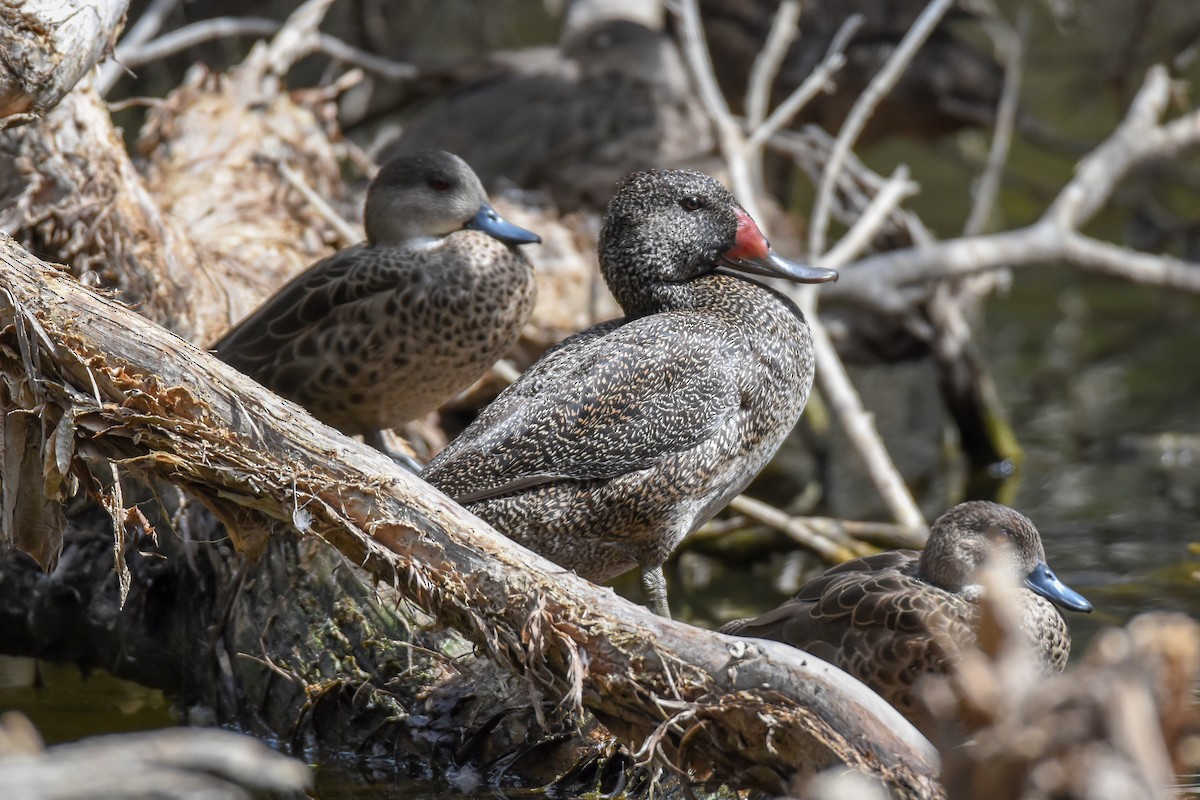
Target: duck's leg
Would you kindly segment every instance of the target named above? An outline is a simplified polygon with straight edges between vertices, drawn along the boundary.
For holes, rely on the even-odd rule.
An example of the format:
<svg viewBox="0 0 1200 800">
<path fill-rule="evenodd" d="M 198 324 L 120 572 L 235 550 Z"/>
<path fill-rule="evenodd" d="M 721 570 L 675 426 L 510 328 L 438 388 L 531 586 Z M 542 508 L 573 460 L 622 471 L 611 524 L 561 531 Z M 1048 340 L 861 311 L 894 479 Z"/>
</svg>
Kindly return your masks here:
<svg viewBox="0 0 1200 800">
<path fill-rule="evenodd" d="M 364 443 L 382 452 L 399 465 L 407 469 L 411 472 L 419 475 L 424 467 L 414 458 L 406 453 L 390 448 L 381 429 L 367 433 L 363 434 Z"/>
<path fill-rule="evenodd" d="M 671 616 L 668 601 L 665 576 L 661 564 L 653 567 L 642 568 L 641 578 L 647 606 L 652 612 L 670 620 Z"/>
</svg>

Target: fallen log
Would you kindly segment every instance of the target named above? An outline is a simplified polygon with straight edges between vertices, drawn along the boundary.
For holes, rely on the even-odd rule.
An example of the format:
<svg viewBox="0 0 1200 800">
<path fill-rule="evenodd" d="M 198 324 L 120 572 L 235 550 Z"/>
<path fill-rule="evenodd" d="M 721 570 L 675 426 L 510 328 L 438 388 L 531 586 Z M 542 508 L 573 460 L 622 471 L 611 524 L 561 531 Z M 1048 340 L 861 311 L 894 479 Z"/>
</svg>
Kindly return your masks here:
<svg viewBox="0 0 1200 800">
<path fill-rule="evenodd" d="M 936 753 L 924 738 L 878 696 L 831 666 L 792 648 L 740 641 L 660 618 L 525 551 L 371 448 L 350 440 L 181 339 L 46 265 L 4 236 L 0 244 L 0 401 L 10 418 L 27 420 L 25 447 L 40 447 L 40 458 L 20 460 L 21 474 L 5 472 L 4 481 L 44 487 L 52 500 L 68 495 L 72 479 L 101 494 L 82 458 L 121 474 L 168 480 L 199 498 L 222 520 L 238 549 L 252 560 L 263 553 L 281 520 L 306 536 L 320 538 L 432 616 L 466 636 L 480 652 L 525 680 L 533 696 L 558 700 L 561 711 L 587 708 L 623 740 L 689 779 L 779 791 L 831 766 L 845 764 L 881 779 L 899 797 L 940 797 Z M 108 506 L 121 529 L 125 513 L 121 499 L 109 489 Z M 14 518 L 7 505 L 0 519 Z"/>
</svg>

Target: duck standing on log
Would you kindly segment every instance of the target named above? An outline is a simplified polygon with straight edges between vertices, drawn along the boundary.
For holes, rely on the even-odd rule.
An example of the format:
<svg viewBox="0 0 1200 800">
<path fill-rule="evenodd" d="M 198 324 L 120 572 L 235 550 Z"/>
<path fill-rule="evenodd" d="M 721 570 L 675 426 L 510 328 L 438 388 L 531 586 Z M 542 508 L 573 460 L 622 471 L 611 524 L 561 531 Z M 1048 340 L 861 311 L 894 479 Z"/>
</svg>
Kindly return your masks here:
<svg viewBox="0 0 1200 800">
<path fill-rule="evenodd" d="M 514 540 L 590 580 L 604 581 L 638 566 L 650 609 L 669 617 L 663 563 L 680 541 L 715 515 L 765 466 L 798 420 L 813 381 L 814 359 L 809 328 L 801 311 L 785 296 L 735 271 L 816 283 L 836 279 L 837 272 L 790 262 L 776 255 L 754 222 L 727 189 L 708 176 L 693 171 L 657 170 L 627 175 L 607 209 L 600 237 L 599 254 L 604 280 L 626 314 L 568 338 L 547 353 L 502 394 L 426 468 L 422 477 Z"/>
<path fill-rule="evenodd" d="M 364 214 L 367 241 L 334 254 L 301 273 L 213 345 L 218 357 L 347 435 L 364 434 L 368 443 L 388 453 L 379 432 L 423 416 L 473 383 L 512 347 L 533 308 L 537 288 L 532 267 L 516 246 L 541 241 L 537 235 L 502 219 L 490 205 L 478 177 L 461 158 L 443 151 L 418 151 L 386 162 L 368 188 Z"/>
<path fill-rule="evenodd" d="M 1022 587 L 1017 590 L 1022 630 L 1048 672 L 1062 672 L 1070 655 L 1070 630 L 1054 606 L 1089 613 L 1093 606 L 1082 596 L 1062 583 L 1047 566 L 1040 534 L 1028 518 L 1009 507 L 983 501 L 962 502 L 936 520 L 924 551 L 898 550 L 852 560 L 833 568 L 803 586 L 793 598 L 758 617 L 730 622 L 720 632 L 746 637 L 771 639 L 798 647 L 845 670 L 875 690 L 928 735 L 934 724 L 913 691 L 918 680 L 925 675 L 947 673 L 953 668 L 953 658 L 946 645 L 965 645 L 975 642 L 982 586 L 976 581 L 979 570 L 989 559 L 1000 558 L 1004 571 Z"/>
</svg>

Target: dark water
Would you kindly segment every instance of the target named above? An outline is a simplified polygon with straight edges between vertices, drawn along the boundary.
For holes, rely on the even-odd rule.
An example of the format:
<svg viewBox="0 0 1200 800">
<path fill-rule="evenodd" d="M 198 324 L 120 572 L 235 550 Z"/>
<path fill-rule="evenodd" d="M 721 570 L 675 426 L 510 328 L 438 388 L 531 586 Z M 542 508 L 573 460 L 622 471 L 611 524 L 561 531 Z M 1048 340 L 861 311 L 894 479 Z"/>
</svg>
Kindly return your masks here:
<svg viewBox="0 0 1200 800">
<path fill-rule="evenodd" d="M 87 735 L 136 731 L 172 726 L 176 721 L 169 700 L 159 691 L 116 678 L 100 669 L 85 676 L 74 666 L 35 661 L 31 659 L 0 656 L 0 711 L 19 711 L 30 718 L 47 744 L 73 741 Z"/>
</svg>

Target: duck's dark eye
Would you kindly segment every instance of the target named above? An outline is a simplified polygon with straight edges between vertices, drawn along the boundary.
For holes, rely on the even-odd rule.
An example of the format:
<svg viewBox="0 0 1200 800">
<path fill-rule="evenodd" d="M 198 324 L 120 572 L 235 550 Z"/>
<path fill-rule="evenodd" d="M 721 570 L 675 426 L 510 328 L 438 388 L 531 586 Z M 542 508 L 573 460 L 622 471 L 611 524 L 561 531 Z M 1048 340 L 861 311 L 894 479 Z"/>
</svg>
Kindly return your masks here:
<svg viewBox="0 0 1200 800">
<path fill-rule="evenodd" d="M 697 196 L 689 196 L 682 199 L 680 202 L 681 207 L 686 211 L 691 212 L 698 210 L 704 206 L 704 202 Z"/>
<path fill-rule="evenodd" d="M 432 178 L 428 180 L 428 186 L 437 191 L 444 191 L 450 188 L 450 183 L 444 179 L 438 178 Z"/>
</svg>

